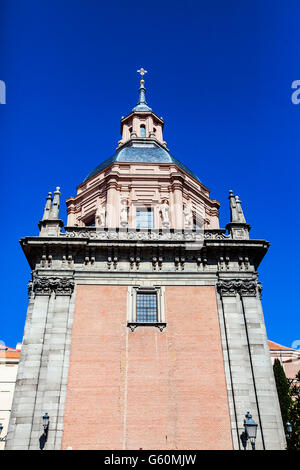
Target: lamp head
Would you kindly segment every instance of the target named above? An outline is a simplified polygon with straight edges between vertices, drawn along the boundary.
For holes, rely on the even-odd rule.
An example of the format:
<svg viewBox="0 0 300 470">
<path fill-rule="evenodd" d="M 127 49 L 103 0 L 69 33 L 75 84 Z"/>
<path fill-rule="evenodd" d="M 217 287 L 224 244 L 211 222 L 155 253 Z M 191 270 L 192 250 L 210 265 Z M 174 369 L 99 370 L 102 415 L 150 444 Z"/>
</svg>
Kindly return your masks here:
<svg viewBox="0 0 300 470">
<path fill-rule="evenodd" d="M 286 429 L 288 434 L 290 435 L 292 432 L 292 426 L 290 422 L 288 420 L 286 423 Z"/>
<path fill-rule="evenodd" d="M 48 413 L 45 413 L 43 417 L 43 426 L 45 430 L 48 428 L 49 424 L 49 417 Z"/>
<path fill-rule="evenodd" d="M 252 416 L 248 411 L 247 414 L 245 416 L 246 419 L 244 421 L 245 432 L 246 432 L 248 439 L 250 439 L 251 442 L 254 443 L 256 438 L 257 433 L 257 429 L 258 425 L 256 423 L 252 418 Z"/>
</svg>

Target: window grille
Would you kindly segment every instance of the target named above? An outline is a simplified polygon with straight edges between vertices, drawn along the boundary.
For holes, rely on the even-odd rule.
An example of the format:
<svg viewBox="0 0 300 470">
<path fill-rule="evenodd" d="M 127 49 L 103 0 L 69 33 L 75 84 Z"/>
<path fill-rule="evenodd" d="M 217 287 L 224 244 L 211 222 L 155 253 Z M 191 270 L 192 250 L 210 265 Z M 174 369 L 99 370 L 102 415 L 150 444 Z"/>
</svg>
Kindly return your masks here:
<svg viewBox="0 0 300 470">
<path fill-rule="evenodd" d="M 145 323 L 158 322 L 157 299 L 157 293 L 137 293 L 136 302 L 137 302 L 136 309 L 137 322 Z"/>
</svg>

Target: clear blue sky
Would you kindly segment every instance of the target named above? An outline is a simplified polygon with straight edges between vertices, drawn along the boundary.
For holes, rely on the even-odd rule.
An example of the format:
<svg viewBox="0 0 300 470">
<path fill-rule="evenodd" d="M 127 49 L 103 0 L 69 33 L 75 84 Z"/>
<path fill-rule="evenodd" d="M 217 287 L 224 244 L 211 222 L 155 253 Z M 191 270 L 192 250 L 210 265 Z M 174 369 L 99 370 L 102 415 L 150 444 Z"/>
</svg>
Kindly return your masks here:
<svg viewBox="0 0 300 470">
<path fill-rule="evenodd" d="M 0 105 L 1 197 L 1 317 L 0 340 L 13 347 L 22 338 L 27 306 L 27 283 L 31 276 L 29 267 L 19 244 L 20 237 L 38 234 L 37 224 L 42 216 L 47 193 L 60 185 L 63 199 L 75 195 L 76 187 L 95 166 L 113 154 L 120 136 L 119 118 L 128 113 L 137 102 L 138 78 L 136 71 L 141 65 L 149 71 L 146 77 L 147 99 L 154 111 L 165 120 L 165 137 L 172 154 L 192 169 L 211 191 L 211 196 L 221 202 L 221 227 L 229 221 L 228 190 L 232 189 L 241 198 L 247 222 L 252 226 L 251 237 L 270 240 L 271 247 L 260 268 L 260 280 L 263 285 L 263 306 L 268 335 L 270 339 L 288 346 L 300 337 L 299 320 L 299 202 L 300 105 L 291 104 L 292 82 L 300 78 L 300 0 L 280 0 L 150 1 L 42 0 L 1 0 L 0 5 L 0 38 L 1 42 L 0 79 L 5 81 L 7 89 L 7 105 Z M 60 215 L 66 221 L 66 210 L 63 202 Z"/>
</svg>

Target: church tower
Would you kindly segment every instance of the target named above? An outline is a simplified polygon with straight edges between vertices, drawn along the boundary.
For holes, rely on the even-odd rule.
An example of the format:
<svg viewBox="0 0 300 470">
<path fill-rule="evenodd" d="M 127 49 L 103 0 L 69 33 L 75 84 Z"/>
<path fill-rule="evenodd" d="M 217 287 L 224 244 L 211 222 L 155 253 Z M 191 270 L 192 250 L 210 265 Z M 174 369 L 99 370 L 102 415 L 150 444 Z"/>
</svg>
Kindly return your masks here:
<svg viewBox="0 0 300 470">
<path fill-rule="evenodd" d="M 256 449 L 285 449 L 285 440 L 269 352 L 261 304 L 261 290 L 257 270 L 270 245 L 266 240 L 251 240 L 239 198 L 229 191 L 230 220 L 224 229 L 219 227 L 219 202 L 210 197 L 210 191 L 193 172 L 171 154 L 163 135 L 164 122 L 147 104 L 144 78 L 145 70 L 140 68 L 141 77 L 138 103 L 127 116 L 121 119 L 121 138 L 113 156 L 99 164 L 77 188 L 77 193 L 66 200 L 68 216 L 66 226 L 59 217 L 60 187 L 48 194 L 38 237 L 29 236 L 21 239 L 21 245 L 33 274 L 29 285 L 29 303 L 6 449 L 13 449 L 209 449 L 242 449 L 243 419 L 249 410 L 258 426 Z M 43 433 L 43 417 L 46 412 L 50 422 Z"/>
</svg>

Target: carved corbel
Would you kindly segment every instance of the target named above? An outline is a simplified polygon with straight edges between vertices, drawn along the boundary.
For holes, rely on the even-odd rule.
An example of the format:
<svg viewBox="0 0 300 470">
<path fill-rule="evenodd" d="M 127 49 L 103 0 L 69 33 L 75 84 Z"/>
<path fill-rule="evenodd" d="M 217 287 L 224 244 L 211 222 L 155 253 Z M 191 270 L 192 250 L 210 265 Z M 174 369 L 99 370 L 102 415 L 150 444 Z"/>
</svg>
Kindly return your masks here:
<svg viewBox="0 0 300 470">
<path fill-rule="evenodd" d="M 134 258 L 132 255 L 129 259 L 130 267 L 131 271 L 134 267 Z"/>
<path fill-rule="evenodd" d="M 113 256 L 112 255 L 112 248 L 110 247 L 108 247 L 108 252 L 107 263 L 107 267 L 109 271 L 111 269 Z"/>
<path fill-rule="evenodd" d="M 225 266 L 226 268 L 224 258 L 223 256 L 220 256 L 218 262 L 218 267 L 219 271 L 225 270 Z"/>
<path fill-rule="evenodd" d="M 41 258 L 41 267 L 44 267 L 42 268 L 46 267 L 47 259 L 47 258 L 45 254 L 43 254 Z"/>
</svg>

